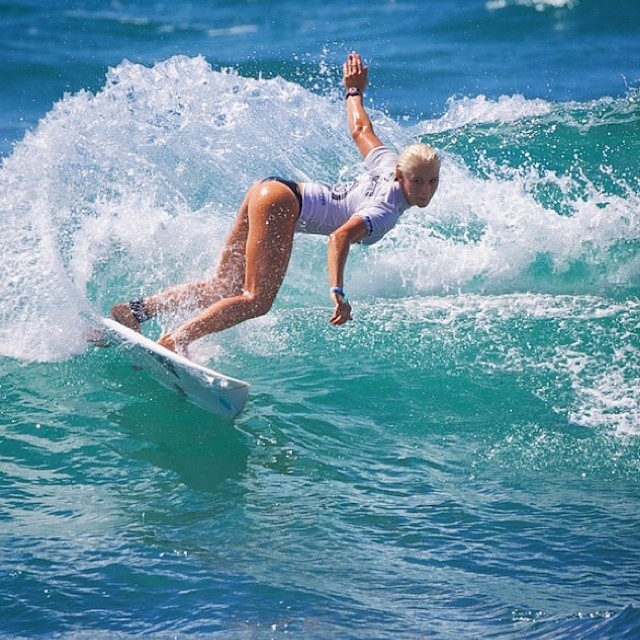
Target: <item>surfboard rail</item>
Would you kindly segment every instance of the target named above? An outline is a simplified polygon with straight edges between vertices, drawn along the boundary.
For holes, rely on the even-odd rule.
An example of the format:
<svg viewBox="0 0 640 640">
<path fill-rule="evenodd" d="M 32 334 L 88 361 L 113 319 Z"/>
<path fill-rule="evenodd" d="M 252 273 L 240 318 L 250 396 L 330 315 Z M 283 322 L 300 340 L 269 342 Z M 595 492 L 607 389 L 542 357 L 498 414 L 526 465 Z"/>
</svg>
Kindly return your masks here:
<svg viewBox="0 0 640 640">
<path fill-rule="evenodd" d="M 158 343 L 110 318 L 100 319 L 110 335 L 117 339 L 119 347 L 128 351 L 133 361 L 151 376 L 163 385 L 185 396 L 187 400 L 203 409 L 226 419 L 233 419 L 243 410 L 247 402 L 250 385 L 245 381 L 231 377 L 199 364 L 158 344 Z"/>
</svg>

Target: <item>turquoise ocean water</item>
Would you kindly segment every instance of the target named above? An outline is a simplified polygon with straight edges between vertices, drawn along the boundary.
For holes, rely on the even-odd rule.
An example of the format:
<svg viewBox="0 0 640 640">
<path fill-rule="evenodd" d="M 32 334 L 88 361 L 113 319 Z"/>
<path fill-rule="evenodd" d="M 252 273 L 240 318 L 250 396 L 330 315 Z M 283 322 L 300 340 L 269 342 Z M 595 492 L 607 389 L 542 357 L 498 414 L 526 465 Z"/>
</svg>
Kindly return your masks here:
<svg viewBox="0 0 640 640">
<path fill-rule="evenodd" d="M 420 638 L 579 639 L 640 638 L 640 8 L 635 0 L 328 1 L 313 7 L 291 0 L 198 2 L 6 0 L 0 4 L 0 222 L 0 637 L 9 638 L 416 639 Z M 271 314 L 195 344 L 193 357 L 253 384 L 248 407 L 233 425 L 217 419 L 158 386 L 116 350 L 88 345 L 85 339 L 113 303 L 211 272 L 245 187 L 265 174 L 335 182 L 362 169 L 346 131 L 339 67 L 349 49 L 358 49 L 372 66 L 368 103 L 379 136 L 398 149 L 415 140 L 431 142 L 443 154 L 442 185 L 429 210 L 408 210 L 395 230 L 375 247 L 353 249 L 346 277 L 356 319 L 344 329 L 330 327 L 324 238 L 299 236 L 288 277 Z M 148 329 L 152 337 L 179 318 L 165 318 Z"/>
</svg>

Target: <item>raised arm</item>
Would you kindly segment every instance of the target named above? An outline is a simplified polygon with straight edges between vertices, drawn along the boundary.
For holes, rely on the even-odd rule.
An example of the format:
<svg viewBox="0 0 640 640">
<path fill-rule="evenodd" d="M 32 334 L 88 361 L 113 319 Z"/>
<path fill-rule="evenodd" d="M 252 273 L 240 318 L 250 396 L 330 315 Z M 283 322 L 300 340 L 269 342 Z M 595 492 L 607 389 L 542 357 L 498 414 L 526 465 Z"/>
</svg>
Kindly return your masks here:
<svg viewBox="0 0 640 640">
<path fill-rule="evenodd" d="M 364 91 L 368 83 L 368 67 L 364 65 L 359 54 L 351 52 L 343 66 L 343 78 L 347 94 L 346 100 L 348 127 L 353 138 L 364 158 L 373 149 L 384 145 L 375 133 L 370 119 L 364 108 L 363 99 Z"/>
</svg>

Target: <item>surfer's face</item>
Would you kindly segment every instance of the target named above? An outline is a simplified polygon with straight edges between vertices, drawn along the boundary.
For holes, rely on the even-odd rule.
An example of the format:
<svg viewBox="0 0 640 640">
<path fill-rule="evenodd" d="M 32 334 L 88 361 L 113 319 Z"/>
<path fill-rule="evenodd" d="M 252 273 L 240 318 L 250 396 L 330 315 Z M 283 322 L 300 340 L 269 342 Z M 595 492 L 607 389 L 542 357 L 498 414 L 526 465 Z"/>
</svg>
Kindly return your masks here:
<svg viewBox="0 0 640 640">
<path fill-rule="evenodd" d="M 438 187 L 440 167 L 437 159 L 417 164 L 403 172 L 399 168 L 397 171 L 397 177 L 407 203 L 412 206 L 425 207 L 429 204 Z"/>
</svg>

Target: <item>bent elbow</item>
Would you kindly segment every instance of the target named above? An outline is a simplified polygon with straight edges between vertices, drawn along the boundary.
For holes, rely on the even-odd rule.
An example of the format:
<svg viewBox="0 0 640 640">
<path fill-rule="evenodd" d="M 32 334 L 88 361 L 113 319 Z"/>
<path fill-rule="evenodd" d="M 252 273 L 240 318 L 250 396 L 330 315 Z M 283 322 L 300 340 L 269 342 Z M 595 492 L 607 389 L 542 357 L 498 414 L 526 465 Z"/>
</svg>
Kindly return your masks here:
<svg viewBox="0 0 640 640">
<path fill-rule="evenodd" d="M 339 229 L 329 234 L 328 238 L 329 244 L 337 248 L 349 244 L 349 237 L 347 233 L 343 230 Z"/>
</svg>

